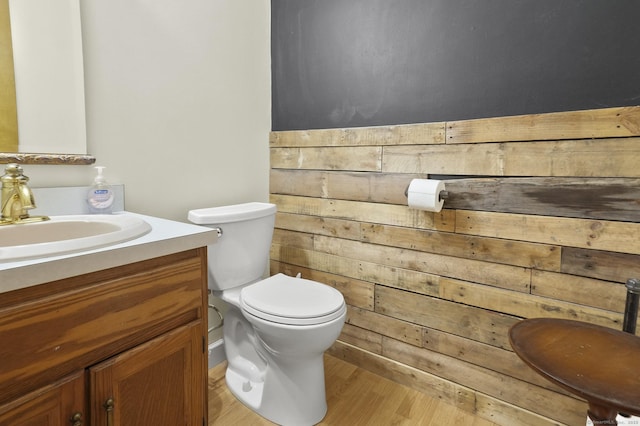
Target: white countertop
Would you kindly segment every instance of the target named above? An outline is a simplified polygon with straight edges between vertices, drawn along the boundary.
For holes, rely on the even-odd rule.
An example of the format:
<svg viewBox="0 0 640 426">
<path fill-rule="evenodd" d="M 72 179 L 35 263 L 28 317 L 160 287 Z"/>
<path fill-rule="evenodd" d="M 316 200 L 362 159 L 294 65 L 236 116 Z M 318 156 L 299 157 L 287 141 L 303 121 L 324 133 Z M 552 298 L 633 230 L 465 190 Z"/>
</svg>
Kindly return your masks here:
<svg viewBox="0 0 640 426">
<path fill-rule="evenodd" d="M 44 283 L 140 261 L 209 245 L 217 241 L 217 233 L 211 228 L 127 212 L 119 212 L 118 214 L 134 215 L 141 218 L 151 225 L 152 229 L 149 233 L 129 241 L 95 249 L 61 255 L 8 262 L 0 262 L 0 293 L 3 293 Z"/>
</svg>

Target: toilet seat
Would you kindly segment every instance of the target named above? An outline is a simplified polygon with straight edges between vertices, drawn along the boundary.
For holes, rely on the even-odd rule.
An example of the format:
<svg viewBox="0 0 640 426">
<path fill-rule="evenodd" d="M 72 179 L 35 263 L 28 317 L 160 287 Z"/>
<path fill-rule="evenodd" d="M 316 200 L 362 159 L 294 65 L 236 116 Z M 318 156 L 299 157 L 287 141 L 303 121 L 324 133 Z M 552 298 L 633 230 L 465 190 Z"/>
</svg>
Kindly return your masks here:
<svg viewBox="0 0 640 426">
<path fill-rule="evenodd" d="M 346 308 L 342 294 L 332 287 L 310 280 L 299 278 L 294 278 L 280 273 L 268 278 L 243 288 L 240 294 L 240 308 L 247 313 L 267 321 L 290 325 L 310 325 L 321 324 L 338 318 L 345 313 Z"/>
</svg>

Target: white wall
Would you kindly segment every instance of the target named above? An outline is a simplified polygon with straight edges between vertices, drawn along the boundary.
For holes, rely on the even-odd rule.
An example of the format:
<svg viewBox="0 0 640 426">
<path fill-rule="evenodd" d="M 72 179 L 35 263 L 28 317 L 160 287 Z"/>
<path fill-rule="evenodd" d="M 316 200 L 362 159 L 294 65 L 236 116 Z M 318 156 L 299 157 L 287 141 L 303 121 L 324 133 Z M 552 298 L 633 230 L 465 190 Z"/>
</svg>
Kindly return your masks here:
<svg viewBox="0 0 640 426">
<path fill-rule="evenodd" d="M 268 135 L 271 127 L 270 102 L 270 2 L 266 0 L 248 2 L 233 0 L 99 0 L 81 3 L 84 50 L 88 153 L 98 158 L 96 164 L 106 166 L 106 175 L 112 182 L 125 184 L 125 201 L 127 210 L 183 221 L 189 209 L 250 201 L 267 201 L 268 195 L 269 160 Z M 28 166 L 24 168 L 33 186 L 67 186 L 90 184 L 93 174 L 92 166 Z"/>
</svg>

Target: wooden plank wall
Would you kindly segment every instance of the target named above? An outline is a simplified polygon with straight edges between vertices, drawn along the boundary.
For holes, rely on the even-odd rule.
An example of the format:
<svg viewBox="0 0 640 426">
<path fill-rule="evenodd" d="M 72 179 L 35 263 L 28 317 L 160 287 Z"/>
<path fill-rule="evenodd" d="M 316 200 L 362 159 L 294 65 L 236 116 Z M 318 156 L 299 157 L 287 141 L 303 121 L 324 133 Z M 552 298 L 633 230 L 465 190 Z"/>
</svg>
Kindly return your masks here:
<svg viewBox="0 0 640 426">
<path fill-rule="evenodd" d="M 628 278 L 640 276 L 640 106 L 438 123 L 378 127 L 275 132 L 270 135 L 271 159 L 270 200 L 279 206 L 271 255 L 271 272 L 297 273 L 340 289 L 349 304 L 348 319 L 339 341 L 329 350 L 332 354 L 501 424 L 584 424 L 587 404 L 537 376 L 517 358 L 508 342 L 508 328 L 523 318 L 550 317 L 577 319 L 621 330 Z M 408 209 L 404 192 L 412 178 L 426 177 L 445 179 L 450 196 L 439 214 Z"/>
</svg>

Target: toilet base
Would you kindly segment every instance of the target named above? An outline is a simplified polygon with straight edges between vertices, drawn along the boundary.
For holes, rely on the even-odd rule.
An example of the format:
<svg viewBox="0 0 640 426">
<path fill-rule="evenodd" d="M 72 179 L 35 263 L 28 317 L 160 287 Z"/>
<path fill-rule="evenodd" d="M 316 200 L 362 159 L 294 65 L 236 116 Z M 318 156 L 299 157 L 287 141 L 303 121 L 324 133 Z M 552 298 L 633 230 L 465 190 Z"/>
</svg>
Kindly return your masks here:
<svg viewBox="0 0 640 426">
<path fill-rule="evenodd" d="M 236 398 L 253 411 L 265 418 L 277 424 L 287 426 L 291 425 L 298 426 L 313 425 L 318 423 L 325 417 L 327 410 L 324 377 L 324 361 L 322 355 L 316 359 L 308 360 L 304 363 L 283 361 L 285 365 L 276 365 L 270 364 L 265 373 L 263 382 L 260 378 L 249 379 L 246 374 L 236 371 L 231 367 L 227 369 L 225 378 L 228 388 Z"/>
<path fill-rule="evenodd" d="M 233 394 L 244 404 L 254 411 L 255 411 L 260 407 L 264 390 L 264 382 L 257 382 L 247 379 L 231 369 L 227 369 L 225 377 L 227 385 Z"/>
</svg>

